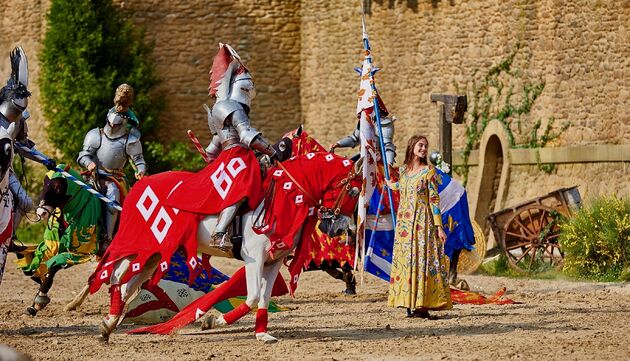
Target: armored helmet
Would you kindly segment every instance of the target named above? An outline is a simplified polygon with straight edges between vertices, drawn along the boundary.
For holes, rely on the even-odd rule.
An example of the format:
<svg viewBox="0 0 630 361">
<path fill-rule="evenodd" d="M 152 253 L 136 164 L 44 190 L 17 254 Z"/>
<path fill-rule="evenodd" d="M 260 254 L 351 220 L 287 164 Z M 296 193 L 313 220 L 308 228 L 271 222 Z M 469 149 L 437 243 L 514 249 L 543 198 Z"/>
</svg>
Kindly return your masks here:
<svg viewBox="0 0 630 361">
<path fill-rule="evenodd" d="M 15 122 L 21 119 L 28 104 L 28 98 L 31 94 L 28 90 L 28 64 L 26 55 L 24 51 L 21 47 L 17 47 L 10 52 L 11 74 L 6 85 L 0 91 L 0 113 L 10 121 Z"/>
<path fill-rule="evenodd" d="M 215 97 L 217 101 L 226 100 L 234 100 L 244 105 L 248 112 L 251 105 L 251 101 L 255 96 L 255 86 L 251 75 L 234 49 L 228 44 L 219 43 L 219 50 L 214 59 L 210 75 L 209 95 Z"/>
<path fill-rule="evenodd" d="M 129 130 L 128 124 L 133 123 L 133 118 L 130 109 L 125 112 L 117 112 L 116 107 L 112 107 L 108 112 L 107 117 L 107 121 L 103 131 L 109 138 L 113 139 L 121 137 L 127 134 Z"/>
</svg>

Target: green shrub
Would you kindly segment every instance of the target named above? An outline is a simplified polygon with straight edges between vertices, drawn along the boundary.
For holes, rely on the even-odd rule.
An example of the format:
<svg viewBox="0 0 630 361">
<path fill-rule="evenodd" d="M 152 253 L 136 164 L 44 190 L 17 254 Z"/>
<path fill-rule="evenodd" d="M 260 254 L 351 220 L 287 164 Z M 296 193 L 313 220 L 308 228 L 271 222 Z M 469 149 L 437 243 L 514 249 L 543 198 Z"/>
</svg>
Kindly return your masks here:
<svg viewBox="0 0 630 361">
<path fill-rule="evenodd" d="M 563 271 L 572 277 L 593 279 L 603 281 L 630 280 L 630 199 L 611 196 L 594 199 L 590 204 L 574 214 L 561 226 L 560 245 L 565 254 Z"/>
<path fill-rule="evenodd" d="M 166 146 L 159 142 L 149 141 L 144 143 L 144 150 L 146 157 L 155 161 L 149 164 L 152 173 L 156 173 L 169 170 L 182 170 L 197 171 L 204 167 L 206 164 L 200 154 L 195 150 L 193 145 L 180 142 L 172 142 L 170 145 Z"/>
<path fill-rule="evenodd" d="M 487 260 L 480 266 L 479 271 L 482 274 L 499 277 L 524 278 L 547 279 L 554 279 L 562 276 L 562 274 L 556 269 L 548 267 L 548 265 L 540 263 L 534 265 L 531 272 L 527 273 L 524 273 L 517 271 L 511 267 L 505 254 L 501 253 L 499 256 L 493 259 Z"/>
<path fill-rule="evenodd" d="M 46 226 L 45 222 L 41 221 L 37 223 L 31 223 L 26 219 L 22 219 L 21 226 L 17 228 L 16 232 L 16 236 L 19 244 L 28 244 L 26 245 L 38 244 L 43 241 L 43 237 Z"/>
</svg>

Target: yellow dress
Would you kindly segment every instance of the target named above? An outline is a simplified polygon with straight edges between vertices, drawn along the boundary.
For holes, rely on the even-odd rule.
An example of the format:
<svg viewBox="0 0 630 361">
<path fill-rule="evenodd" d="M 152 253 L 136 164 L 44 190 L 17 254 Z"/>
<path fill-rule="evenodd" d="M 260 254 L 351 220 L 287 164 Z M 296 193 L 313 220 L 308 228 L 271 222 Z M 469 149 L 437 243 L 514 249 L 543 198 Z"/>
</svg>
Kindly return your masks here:
<svg viewBox="0 0 630 361">
<path fill-rule="evenodd" d="M 441 218 L 435 168 L 431 166 L 427 166 L 414 175 L 408 175 L 406 169 L 402 168 L 400 179 L 396 186 L 400 192 L 400 200 L 397 215 L 388 302 L 388 306 L 416 309 L 423 308 L 432 310 L 452 308 L 448 278 L 449 261 L 444 253 L 444 245 L 437 236 L 436 226 L 441 226 Z"/>
</svg>

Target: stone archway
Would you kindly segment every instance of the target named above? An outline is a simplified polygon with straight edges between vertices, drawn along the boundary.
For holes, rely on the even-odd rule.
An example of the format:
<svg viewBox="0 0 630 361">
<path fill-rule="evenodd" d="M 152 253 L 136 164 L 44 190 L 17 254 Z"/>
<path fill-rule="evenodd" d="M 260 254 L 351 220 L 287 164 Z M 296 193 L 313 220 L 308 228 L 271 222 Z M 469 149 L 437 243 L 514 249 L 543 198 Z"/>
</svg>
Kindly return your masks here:
<svg viewBox="0 0 630 361">
<path fill-rule="evenodd" d="M 496 120 L 492 120 L 487 126 L 481 138 L 479 152 L 478 174 L 471 189 L 471 213 L 476 222 L 483 228 L 485 236 L 488 240 L 488 250 L 496 246 L 496 242 L 487 221 L 487 216 L 491 213 L 503 209 L 505 206 L 506 197 L 508 188 L 510 159 L 509 154 L 509 143 L 507 134 L 502 123 Z"/>
</svg>

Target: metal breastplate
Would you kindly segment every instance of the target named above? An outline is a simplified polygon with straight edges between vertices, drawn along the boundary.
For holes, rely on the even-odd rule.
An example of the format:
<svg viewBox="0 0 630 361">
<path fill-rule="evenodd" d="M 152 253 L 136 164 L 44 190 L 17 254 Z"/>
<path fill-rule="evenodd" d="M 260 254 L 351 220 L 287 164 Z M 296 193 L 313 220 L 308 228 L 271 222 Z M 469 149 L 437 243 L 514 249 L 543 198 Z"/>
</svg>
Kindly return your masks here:
<svg viewBox="0 0 630 361">
<path fill-rule="evenodd" d="M 222 146 L 224 150 L 231 148 L 235 144 L 240 144 L 240 139 L 239 135 L 237 131 L 233 126 L 229 125 L 224 125 L 223 129 L 220 129 L 218 132 L 219 139 L 221 140 Z"/>
<path fill-rule="evenodd" d="M 126 164 L 127 158 L 126 146 L 128 136 L 124 136 L 116 139 L 110 139 L 102 133 L 101 140 L 101 144 L 99 148 L 96 152 L 96 157 L 95 161 L 97 165 L 112 170 L 122 170 Z"/>
</svg>

